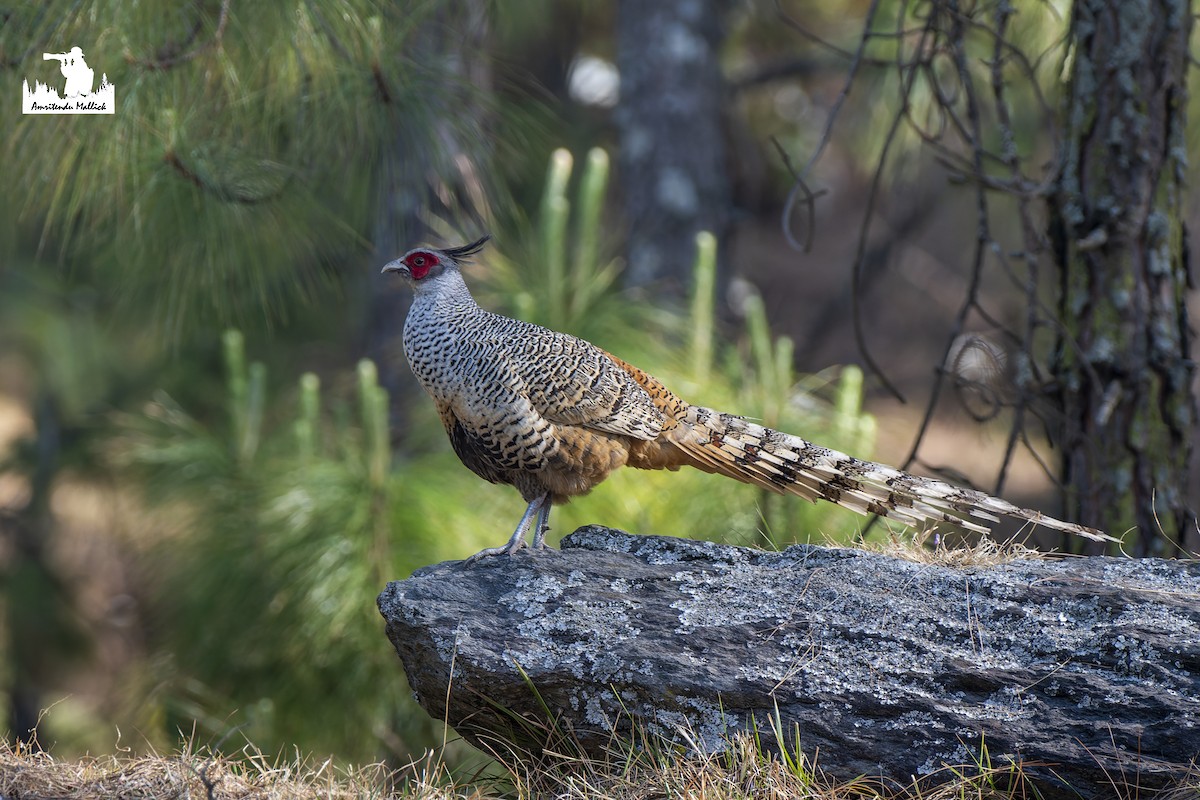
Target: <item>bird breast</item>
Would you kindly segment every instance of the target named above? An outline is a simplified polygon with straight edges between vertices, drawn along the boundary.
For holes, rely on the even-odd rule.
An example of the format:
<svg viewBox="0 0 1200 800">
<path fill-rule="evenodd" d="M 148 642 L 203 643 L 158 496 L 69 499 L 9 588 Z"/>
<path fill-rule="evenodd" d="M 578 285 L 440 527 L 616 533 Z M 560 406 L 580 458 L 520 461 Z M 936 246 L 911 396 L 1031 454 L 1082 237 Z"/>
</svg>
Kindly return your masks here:
<svg viewBox="0 0 1200 800">
<path fill-rule="evenodd" d="M 461 393 L 471 371 L 468 347 L 463 343 L 471 340 L 471 334 L 468 314 L 450 309 L 441 309 L 431 303 L 422 303 L 418 300 L 412 307 L 404 328 L 403 344 L 410 367 L 424 388 L 439 404 L 450 401 L 453 397 Z"/>
</svg>

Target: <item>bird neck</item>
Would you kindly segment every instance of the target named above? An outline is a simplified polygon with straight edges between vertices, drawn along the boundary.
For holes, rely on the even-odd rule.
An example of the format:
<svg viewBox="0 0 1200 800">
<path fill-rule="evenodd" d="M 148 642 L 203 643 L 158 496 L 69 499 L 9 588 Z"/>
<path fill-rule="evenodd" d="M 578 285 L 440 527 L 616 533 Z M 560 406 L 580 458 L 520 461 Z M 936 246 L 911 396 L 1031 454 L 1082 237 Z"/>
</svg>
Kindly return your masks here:
<svg viewBox="0 0 1200 800">
<path fill-rule="evenodd" d="M 417 283 L 414 292 L 414 305 L 454 308 L 452 307 L 477 306 L 458 269 L 448 268 L 438 275 Z"/>
</svg>

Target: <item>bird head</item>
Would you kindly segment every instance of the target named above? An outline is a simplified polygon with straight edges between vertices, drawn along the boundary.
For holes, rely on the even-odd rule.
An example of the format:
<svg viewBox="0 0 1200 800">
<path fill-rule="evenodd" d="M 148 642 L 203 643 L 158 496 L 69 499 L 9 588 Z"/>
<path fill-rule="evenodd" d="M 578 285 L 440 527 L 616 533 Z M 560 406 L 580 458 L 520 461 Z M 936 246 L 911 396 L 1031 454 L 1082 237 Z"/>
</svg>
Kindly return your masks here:
<svg viewBox="0 0 1200 800">
<path fill-rule="evenodd" d="M 473 243 L 457 247 L 441 249 L 425 248 L 416 248 L 409 251 L 399 258 L 386 264 L 381 272 L 388 273 L 398 273 L 415 288 L 420 285 L 435 278 L 449 270 L 456 270 L 473 255 L 479 252 L 491 238 L 491 234 L 487 234 Z"/>
</svg>

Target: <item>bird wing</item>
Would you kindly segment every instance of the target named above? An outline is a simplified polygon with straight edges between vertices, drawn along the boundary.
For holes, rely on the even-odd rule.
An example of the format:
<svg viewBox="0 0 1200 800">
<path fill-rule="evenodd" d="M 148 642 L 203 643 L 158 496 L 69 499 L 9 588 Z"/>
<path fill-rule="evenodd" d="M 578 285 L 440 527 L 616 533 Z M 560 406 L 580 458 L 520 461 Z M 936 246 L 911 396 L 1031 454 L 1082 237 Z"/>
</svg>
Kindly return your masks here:
<svg viewBox="0 0 1200 800">
<path fill-rule="evenodd" d="M 524 385 L 524 393 L 535 410 L 552 423 L 580 426 L 597 431 L 628 436 L 642 440 L 654 440 L 663 428 L 664 417 L 645 390 L 601 349 L 579 338 L 525 323 L 530 328 L 503 342 L 510 367 Z"/>
</svg>

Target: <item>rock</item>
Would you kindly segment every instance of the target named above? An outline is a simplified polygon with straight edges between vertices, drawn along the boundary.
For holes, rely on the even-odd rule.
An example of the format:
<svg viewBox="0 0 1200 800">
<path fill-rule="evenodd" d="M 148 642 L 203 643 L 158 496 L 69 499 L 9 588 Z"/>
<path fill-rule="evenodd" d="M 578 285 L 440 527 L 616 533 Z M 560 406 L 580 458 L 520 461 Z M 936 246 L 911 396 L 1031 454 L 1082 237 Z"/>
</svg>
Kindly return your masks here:
<svg viewBox="0 0 1200 800">
<path fill-rule="evenodd" d="M 906 783 L 950 765 L 980 764 L 982 750 L 993 767 L 1020 760 L 1046 796 L 1113 796 L 1113 780 L 1146 790 L 1170 784 L 1200 758 L 1200 562 L 1099 557 L 1016 560 L 999 565 L 961 568 L 924 564 L 860 550 L 800 545 L 775 553 L 676 538 L 637 536 L 592 525 L 564 538 L 560 551 L 527 551 L 470 565 L 452 561 L 420 569 L 407 580 L 389 583 L 377 601 L 417 699 L 430 715 L 453 725 L 468 740 L 495 750 L 497 738 L 535 752 L 540 743 L 516 718 L 547 725 L 547 708 L 587 751 L 600 751 L 634 722 L 645 731 L 715 751 L 734 733 L 755 728 L 768 748 L 798 744 L 826 775 L 846 780 L 863 774 Z"/>
</svg>

